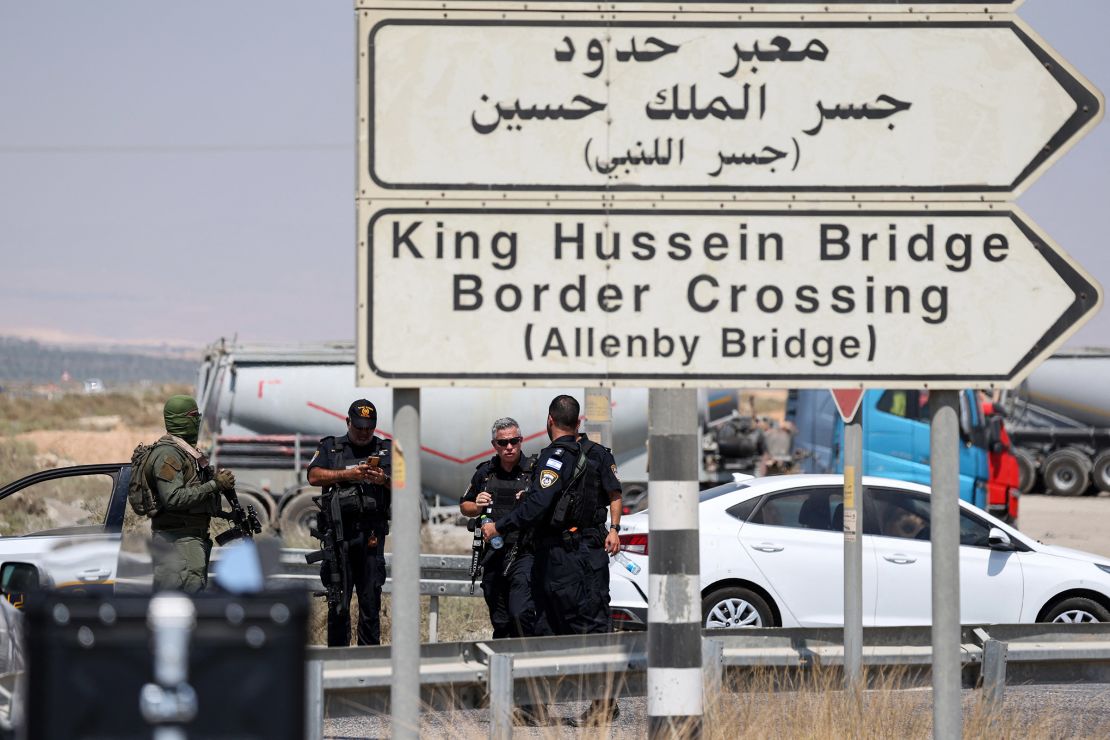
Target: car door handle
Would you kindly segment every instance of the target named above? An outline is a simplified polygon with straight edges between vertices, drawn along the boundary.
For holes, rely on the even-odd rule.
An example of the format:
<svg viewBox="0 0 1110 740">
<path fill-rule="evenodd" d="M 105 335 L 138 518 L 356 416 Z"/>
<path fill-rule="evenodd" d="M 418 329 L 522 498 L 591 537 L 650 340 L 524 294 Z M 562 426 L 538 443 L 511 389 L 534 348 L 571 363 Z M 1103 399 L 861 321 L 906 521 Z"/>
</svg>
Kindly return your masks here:
<svg viewBox="0 0 1110 740">
<path fill-rule="evenodd" d="M 884 559 L 895 564 L 908 564 L 916 562 L 916 558 L 910 557 L 903 554 L 895 554 L 893 555 L 884 556 Z"/>
<path fill-rule="evenodd" d="M 106 569 L 89 569 L 81 572 L 78 576 L 78 580 L 84 582 L 90 582 L 103 580 L 110 575 L 111 571 Z"/>
<path fill-rule="evenodd" d="M 752 549 L 763 552 L 769 553 L 782 551 L 785 547 L 769 543 L 760 543 L 762 544 L 752 546 Z"/>
</svg>

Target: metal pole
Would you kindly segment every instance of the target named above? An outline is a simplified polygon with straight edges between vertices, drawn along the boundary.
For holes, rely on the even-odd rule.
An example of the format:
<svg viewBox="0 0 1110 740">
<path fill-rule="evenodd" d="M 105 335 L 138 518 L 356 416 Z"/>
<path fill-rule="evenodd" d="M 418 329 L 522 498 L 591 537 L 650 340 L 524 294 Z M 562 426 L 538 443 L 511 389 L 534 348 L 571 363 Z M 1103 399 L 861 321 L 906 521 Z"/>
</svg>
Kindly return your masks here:
<svg viewBox="0 0 1110 740">
<path fill-rule="evenodd" d="M 862 583 L 863 551 L 860 527 L 863 517 L 863 492 L 862 485 L 863 445 L 861 412 L 858 408 L 851 421 L 844 426 L 844 492 L 843 496 L 844 576 L 844 666 L 846 689 L 858 689 L 861 676 L 863 629 L 863 606 Z"/>
<path fill-rule="evenodd" d="M 438 642 L 439 597 L 437 594 L 431 594 L 429 600 L 429 642 L 434 643 Z"/>
<path fill-rule="evenodd" d="M 392 536 L 392 643 L 391 656 L 393 680 L 391 690 L 392 737 L 418 739 L 420 728 L 420 644 L 419 640 L 420 618 L 420 515 L 419 498 L 422 494 L 420 463 L 420 390 L 413 388 L 395 388 L 393 392 L 394 424 L 394 438 L 401 451 L 393 463 Z"/>
<path fill-rule="evenodd" d="M 582 431 L 588 435 L 592 441 L 612 449 L 611 388 L 596 388 L 586 387 L 585 392 L 585 421 L 582 425 Z"/>
<path fill-rule="evenodd" d="M 959 544 L 959 392 L 943 390 L 930 392 L 931 438 L 931 490 L 932 606 L 932 658 L 934 739 L 951 740 L 962 737 L 960 636 Z"/>
<path fill-rule="evenodd" d="M 306 740 L 323 740 L 323 726 L 325 715 L 325 707 L 323 683 L 323 660 L 308 660 L 306 668 L 306 686 L 307 700 L 305 736 Z"/>
<path fill-rule="evenodd" d="M 647 697 L 649 738 L 666 738 L 700 735 L 703 711 L 700 574 L 698 523 L 698 456 L 697 391 L 680 389 L 652 389 L 649 393 L 649 447 L 650 451 L 649 500 L 649 587 Z"/>
<path fill-rule="evenodd" d="M 514 700 L 513 656 L 509 654 L 494 654 L 490 656 L 489 663 L 490 720 L 490 740 L 509 740 L 513 734 L 513 723 L 512 719 Z"/>
</svg>

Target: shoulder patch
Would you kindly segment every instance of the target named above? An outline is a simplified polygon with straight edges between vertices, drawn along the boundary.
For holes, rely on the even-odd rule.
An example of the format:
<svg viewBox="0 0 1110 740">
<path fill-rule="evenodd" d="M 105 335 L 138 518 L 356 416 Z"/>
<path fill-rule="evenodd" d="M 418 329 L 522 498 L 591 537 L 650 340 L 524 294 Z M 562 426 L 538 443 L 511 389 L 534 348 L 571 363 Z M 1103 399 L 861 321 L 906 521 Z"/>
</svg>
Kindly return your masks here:
<svg viewBox="0 0 1110 740">
<path fill-rule="evenodd" d="M 176 475 L 181 471 L 181 462 L 172 454 L 164 457 L 156 475 L 160 479 L 167 482 L 172 481 Z"/>
<path fill-rule="evenodd" d="M 319 450 L 316 450 L 311 459 L 309 463 L 309 467 L 310 466 L 315 463 L 318 458 L 320 453 Z"/>
<path fill-rule="evenodd" d="M 551 468 L 555 470 L 561 470 L 563 463 L 561 460 L 551 459 L 546 462 L 547 467 Z"/>
<path fill-rule="evenodd" d="M 563 448 L 559 447 L 554 450 L 551 454 L 551 456 L 556 457 L 562 457 L 564 450 Z"/>
<path fill-rule="evenodd" d="M 547 488 L 553 485 L 559 478 L 559 474 L 552 470 L 546 469 L 541 472 L 539 483 L 541 488 Z"/>
<path fill-rule="evenodd" d="M 612 473 L 614 477 L 618 480 L 619 480 L 619 476 L 617 471 L 617 467 L 614 463 L 610 467 Z"/>
</svg>

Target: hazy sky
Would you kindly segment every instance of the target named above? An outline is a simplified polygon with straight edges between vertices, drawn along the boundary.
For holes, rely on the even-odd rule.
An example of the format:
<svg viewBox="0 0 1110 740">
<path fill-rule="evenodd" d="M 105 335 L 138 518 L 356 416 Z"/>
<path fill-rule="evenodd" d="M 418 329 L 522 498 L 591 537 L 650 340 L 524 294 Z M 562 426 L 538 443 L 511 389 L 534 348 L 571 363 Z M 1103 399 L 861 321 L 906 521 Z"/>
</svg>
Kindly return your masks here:
<svg viewBox="0 0 1110 740">
<path fill-rule="evenodd" d="M 354 18 L 351 0 L 236 0 L 51 2 L 0 3 L 0 333 L 24 330 L 128 340 L 161 338 L 206 343 L 226 334 L 250 340 L 351 339 L 354 331 Z M 1110 286 L 1110 252 L 1099 227 L 1110 214 L 1110 123 L 1104 122 L 1034 184 L 1018 204 L 1104 286 Z M 1101 90 L 1110 90 L 1110 47 L 1104 40 L 1110 17 L 1109 0 L 1027 0 L 1019 15 Z M 1068 344 L 1110 346 L 1110 309 L 1105 309 Z"/>
</svg>

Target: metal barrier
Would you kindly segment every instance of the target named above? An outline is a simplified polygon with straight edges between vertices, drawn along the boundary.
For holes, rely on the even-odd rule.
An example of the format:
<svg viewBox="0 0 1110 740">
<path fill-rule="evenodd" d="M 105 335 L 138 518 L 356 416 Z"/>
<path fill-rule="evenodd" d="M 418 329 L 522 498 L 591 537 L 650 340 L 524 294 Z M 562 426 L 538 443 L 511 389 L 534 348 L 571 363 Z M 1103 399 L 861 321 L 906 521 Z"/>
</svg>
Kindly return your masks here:
<svg viewBox="0 0 1110 740">
<path fill-rule="evenodd" d="M 438 621 L 441 597 L 460 597 L 483 596 L 479 587 L 471 593 L 469 572 L 470 556 L 426 554 L 420 556 L 420 594 L 429 596 L 429 642 L 438 642 Z M 277 582 L 292 582 L 303 585 L 307 589 L 322 589 L 319 573 L 319 564 L 307 564 L 304 556 L 313 550 L 286 548 L 281 552 L 281 570 L 272 578 Z M 391 555 L 386 553 L 387 579 L 382 591 L 390 593 L 392 585 Z"/>
<path fill-rule="evenodd" d="M 423 644 L 419 668 L 422 702 L 433 711 L 490 707 L 490 737 L 510 737 L 512 706 L 522 703 L 581 701 L 595 698 L 645 696 L 648 636 L 644 632 Z M 988 701 L 1001 701 L 1007 679 L 1024 683 L 1110 683 L 1110 624 L 1059 625 L 1057 624 L 964 626 L 960 640 L 963 687 L 981 687 Z M 798 677 L 819 667 L 841 669 L 844 658 L 842 629 L 766 628 L 710 631 L 703 634 L 703 677 L 708 692 L 716 692 L 731 678 L 739 678 L 757 669 L 774 668 Z M 308 738 L 321 738 L 324 716 L 356 716 L 389 712 L 391 673 L 389 646 L 341 648 L 309 648 L 307 671 L 322 695 L 309 695 Z M 867 666 L 905 669 L 905 685 L 930 686 L 931 627 L 872 627 L 864 630 L 863 664 Z"/>
</svg>

